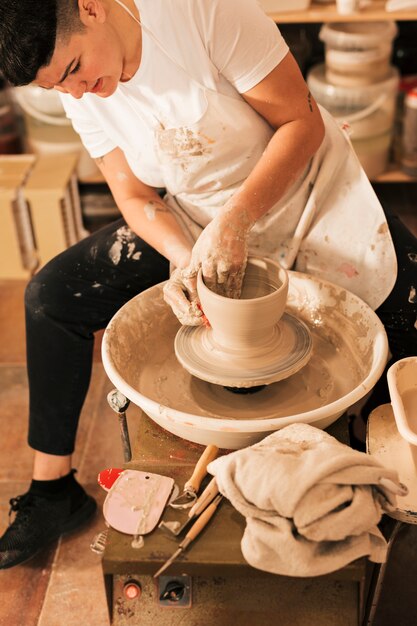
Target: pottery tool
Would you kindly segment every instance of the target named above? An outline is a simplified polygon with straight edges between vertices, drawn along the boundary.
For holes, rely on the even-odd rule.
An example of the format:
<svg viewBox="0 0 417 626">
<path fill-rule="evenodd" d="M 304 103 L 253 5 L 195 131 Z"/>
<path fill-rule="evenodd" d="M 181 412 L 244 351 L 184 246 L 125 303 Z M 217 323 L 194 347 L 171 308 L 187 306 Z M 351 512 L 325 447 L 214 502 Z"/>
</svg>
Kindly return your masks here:
<svg viewBox="0 0 417 626">
<path fill-rule="evenodd" d="M 188 532 L 183 540 L 179 545 L 176 551 L 154 575 L 153 578 L 157 578 L 161 574 L 186 550 L 191 543 L 200 533 L 205 527 L 215 512 L 220 502 L 223 497 L 222 494 L 218 494 L 212 502 L 208 506 L 199 517 Z"/>
<path fill-rule="evenodd" d="M 108 529 L 104 529 L 106 530 L 102 531 L 95 535 L 90 545 L 90 550 L 94 553 L 100 555 L 104 553 L 106 546 L 107 539 L 108 533 Z"/>
<path fill-rule="evenodd" d="M 129 462 L 132 458 L 130 440 L 127 423 L 126 412 L 130 402 L 123 394 L 116 389 L 113 389 L 107 396 L 108 403 L 112 410 L 118 414 L 124 457 L 125 462 Z"/>
<path fill-rule="evenodd" d="M 114 483 L 123 471 L 121 468 L 107 468 L 107 469 L 100 471 L 97 477 L 98 484 L 107 492 L 110 490 Z M 108 531 L 108 527 L 105 530 L 98 533 L 94 536 L 90 546 L 91 551 L 99 555 L 103 555 L 106 545 Z"/>
<path fill-rule="evenodd" d="M 192 507 L 197 499 L 197 494 L 203 479 L 207 473 L 207 465 L 218 456 L 218 448 L 213 445 L 208 445 L 205 449 L 198 461 L 190 478 L 185 484 L 182 493 L 177 498 L 170 502 L 170 507 L 178 509 L 184 509 Z"/>
<path fill-rule="evenodd" d="M 107 469 L 100 471 L 97 477 L 97 482 L 105 491 L 109 491 L 117 479 L 124 470 L 121 468 L 107 468 Z"/>
<path fill-rule="evenodd" d="M 121 468 L 108 468 L 99 472 L 97 479 L 98 484 L 106 491 L 109 491 L 112 486 L 117 479 L 124 470 Z M 174 484 L 171 492 L 168 504 L 173 500 L 179 495 L 179 488 L 177 484 Z"/>
<path fill-rule="evenodd" d="M 132 547 L 138 548 L 143 546 L 143 537 L 155 528 L 161 516 L 175 483 L 172 478 L 152 473 L 134 470 L 124 470 L 115 481 L 110 489 L 103 505 L 103 512 L 106 522 L 117 531 L 127 534 L 133 535 Z"/>
<path fill-rule="evenodd" d="M 161 521 L 159 525 L 160 529 L 168 531 L 175 536 L 178 536 L 188 524 L 201 514 L 217 495 L 219 491 L 215 477 L 213 478 L 195 502 L 189 511 L 185 520 L 182 524 L 178 521 L 169 522 Z"/>
</svg>

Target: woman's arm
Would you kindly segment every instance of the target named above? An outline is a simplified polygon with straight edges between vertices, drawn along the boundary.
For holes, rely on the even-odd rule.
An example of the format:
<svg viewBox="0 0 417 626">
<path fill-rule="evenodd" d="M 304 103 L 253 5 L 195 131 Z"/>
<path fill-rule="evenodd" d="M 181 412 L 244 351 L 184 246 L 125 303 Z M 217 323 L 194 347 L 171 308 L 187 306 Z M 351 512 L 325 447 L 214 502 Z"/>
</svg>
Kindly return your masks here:
<svg viewBox="0 0 417 626">
<path fill-rule="evenodd" d="M 253 220 L 257 220 L 278 202 L 287 190 L 302 173 L 311 158 L 319 148 L 324 137 L 324 124 L 319 110 L 304 80 L 292 53 L 288 53 L 275 69 L 253 88 L 241 95 L 276 131 L 259 161 L 240 189 L 231 200 L 230 205 L 234 207 L 243 206 Z"/>
<path fill-rule="evenodd" d="M 182 276 L 182 268 L 187 267 L 190 260 L 192 246 L 185 235 L 169 208 L 160 198 L 155 189 L 141 182 L 132 172 L 122 151 L 116 148 L 104 156 L 96 160 L 99 167 L 109 186 L 117 205 L 130 228 L 140 237 L 169 260 L 176 268 L 164 289 L 164 298 L 182 323 L 188 325 L 199 325 L 203 323 L 202 313 L 196 302 L 197 296 L 195 286 L 195 281 L 189 281 L 187 276 Z"/>
<path fill-rule="evenodd" d="M 143 183 L 133 174 L 121 149 L 116 148 L 104 156 L 96 160 L 98 166 L 110 188 L 117 205 L 130 228 L 139 236 L 179 268 L 184 267 L 188 264 L 190 258 L 192 246 L 185 235 L 169 208 L 161 199 L 155 189 Z"/>
<path fill-rule="evenodd" d="M 288 53 L 275 69 L 254 87 L 242 95 L 248 103 L 276 130 L 259 161 L 240 188 L 204 230 L 194 246 L 191 261 L 186 273 L 189 278 L 194 277 L 200 266 L 208 286 L 216 292 L 235 298 L 239 297 L 247 258 L 249 233 L 254 224 L 274 206 L 301 174 L 320 145 L 324 136 L 324 125 L 317 105 L 312 97 L 297 65 L 292 55 Z"/>
</svg>

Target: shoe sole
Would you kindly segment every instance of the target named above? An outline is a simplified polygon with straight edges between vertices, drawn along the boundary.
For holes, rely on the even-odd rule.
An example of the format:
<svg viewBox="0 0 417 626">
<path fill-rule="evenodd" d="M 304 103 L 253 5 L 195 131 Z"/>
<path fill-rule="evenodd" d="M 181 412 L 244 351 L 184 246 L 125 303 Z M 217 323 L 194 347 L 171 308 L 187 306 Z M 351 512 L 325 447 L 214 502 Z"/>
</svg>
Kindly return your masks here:
<svg viewBox="0 0 417 626">
<path fill-rule="evenodd" d="M 97 503 L 91 496 L 87 496 L 87 500 L 80 508 L 75 511 L 66 524 L 64 524 L 60 532 L 55 536 L 50 538 L 48 542 L 40 547 L 37 551 L 32 553 L 29 555 L 24 555 L 19 559 L 12 562 L 12 563 L 0 566 L 0 570 L 7 569 L 19 565 L 21 565 L 29 561 L 46 549 L 54 542 L 58 540 L 62 536 L 67 535 L 83 526 L 85 524 L 91 519 L 96 512 L 97 508 Z"/>
</svg>

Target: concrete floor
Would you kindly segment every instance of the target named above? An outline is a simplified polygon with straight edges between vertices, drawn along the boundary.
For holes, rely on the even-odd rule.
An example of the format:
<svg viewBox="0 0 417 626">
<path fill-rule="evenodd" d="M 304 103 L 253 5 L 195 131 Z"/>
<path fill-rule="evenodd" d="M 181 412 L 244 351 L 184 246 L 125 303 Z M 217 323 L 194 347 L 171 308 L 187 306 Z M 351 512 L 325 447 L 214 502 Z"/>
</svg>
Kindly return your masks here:
<svg viewBox="0 0 417 626">
<path fill-rule="evenodd" d="M 26 564 L 0 573 L 0 626 L 109 626 L 101 569 L 100 557 L 90 552 L 89 545 L 94 535 L 105 527 L 100 511 L 94 521 L 83 529 L 62 539 L 45 553 Z M 1 432 L 0 449 L 0 533 L 8 524 L 8 499 L 26 491 L 31 476 L 32 454 L 26 444 L 27 413 L 28 405 L 25 365 L 24 331 L 22 299 L 25 285 L 19 281 L 0 281 L 0 421 Z M 96 485 L 97 472 L 106 467 L 119 465 L 123 461 L 116 417 L 108 407 L 105 397 L 111 388 L 100 362 L 98 336 L 92 382 L 81 418 L 73 466 L 78 469 L 77 478 L 99 502 L 103 502 L 105 493 Z M 402 532 L 403 541 L 392 554 L 378 611 L 374 622 L 374 626 L 414 626 L 417 622 L 417 601 L 414 590 L 417 573 L 417 527 L 405 527 Z M 386 206 L 395 207 L 409 227 L 417 234 L 417 191 L 414 185 L 380 185 L 376 191 L 384 197 Z M 135 423 L 135 407 L 130 410 L 130 424 Z M 164 626 L 164 615 L 154 622 L 154 626 Z M 208 623 L 192 626 L 210 626 Z M 290 623 L 281 626 L 296 626 Z M 321 626 L 317 622 L 311 626 Z"/>
<path fill-rule="evenodd" d="M 108 626 L 100 557 L 92 553 L 89 548 L 92 537 L 105 527 L 100 512 L 87 527 L 61 540 L 44 554 L 21 566 L 0 572 L 0 625 L 8 626 Z M 1 405 L 0 421 L 2 430 L 0 464 L 0 533 L 8 524 L 9 499 L 26 491 L 31 477 L 32 451 L 26 446 L 26 431 L 28 407 L 27 381 L 26 377 L 22 299 L 25 286 L 23 282 L 5 281 L 0 284 L 0 313 L 1 343 L 0 347 Z M 81 419 L 73 466 L 78 469 L 77 479 L 102 503 L 105 493 L 97 486 L 96 478 L 98 471 L 110 465 L 117 465 L 123 461 L 116 420 L 113 413 L 106 405 L 106 394 L 111 389 L 96 351 L 96 355 L 91 386 Z"/>
</svg>

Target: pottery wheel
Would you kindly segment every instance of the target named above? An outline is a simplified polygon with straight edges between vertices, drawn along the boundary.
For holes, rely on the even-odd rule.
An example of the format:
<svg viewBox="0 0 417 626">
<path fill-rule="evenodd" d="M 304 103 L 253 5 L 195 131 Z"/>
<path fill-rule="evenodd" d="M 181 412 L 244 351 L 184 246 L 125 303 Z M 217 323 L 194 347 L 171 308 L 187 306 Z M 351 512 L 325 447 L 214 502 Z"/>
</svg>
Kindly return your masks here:
<svg viewBox="0 0 417 626">
<path fill-rule="evenodd" d="M 215 342 L 212 335 L 212 330 L 203 326 L 198 327 L 182 326 L 176 336 L 174 345 L 177 358 L 183 367 L 193 376 L 214 384 L 230 387 L 245 388 L 268 384 L 282 380 L 294 374 L 306 365 L 311 355 L 312 341 L 307 325 L 293 315 L 285 313 L 274 329 L 274 337 L 267 347 L 259 350 L 236 352 L 222 350 Z"/>
<path fill-rule="evenodd" d="M 235 394 L 218 385 L 204 381 L 192 375 L 179 363 L 173 348 L 180 324 L 163 297 L 163 284 L 151 287 L 126 303 L 116 314 L 107 327 L 102 344 L 103 364 L 114 386 L 164 429 L 178 436 L 201 445 L 214 444 L 221 448 L 236 449 L 251 445 L 271 432 L 295 422 L 310 423 L 323 429 L 336 420 L 347 408 L 361 399 L 372 387 L 382 374 L 388 357 L 388 343 L 382 323 L 366 303 L 342 288 L 307 274 L 289 271 L 290 285 L 286 311 L 305 323 L 311 335 L 313 345 L 311 357 L 306 365 L 290 377 L 267 386 L 255 394 Z M 162 430 L 156 442 L 165 440 Z"/>
</svg>

